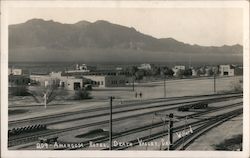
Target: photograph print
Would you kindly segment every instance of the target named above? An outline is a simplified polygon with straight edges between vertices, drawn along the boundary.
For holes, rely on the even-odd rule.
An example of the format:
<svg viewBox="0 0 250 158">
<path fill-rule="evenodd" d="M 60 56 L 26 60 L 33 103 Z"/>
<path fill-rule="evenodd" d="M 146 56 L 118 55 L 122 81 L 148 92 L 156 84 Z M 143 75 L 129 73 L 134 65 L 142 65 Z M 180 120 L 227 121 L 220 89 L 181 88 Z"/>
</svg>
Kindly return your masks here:
<svg viewBox="0 0 250 158">
<path fill-rule="evenodd" d="M 8 91 L 6 102 L 7 142 L 7 151 L 50 151 L 54 150 L 77 151 L 103 151 L 107 150 L 132 151 L 160 151 L 164 153 L 170 151 L 217 151 L 242 153 L 244 148 L 243 139 L 245 123 L 243 119 L 245 101 L 244 96 L 243 80 L 245 73 L 244 59 L 245 29 L 245 7 L 205 7 L 190 6 L 186 7 L 167 7 L 163 1 L 163 6 L 153 3 L 153 7 L 140 7 L 135 3 L 131 5 L 111 7 L 103 5 L 98 7 L 85 5 L 75 6 L 66 5 L 42 7 L 29 5 L 18 7 L 5 6 L 7 10 L 7 20 L 8 60 L 6 68 L 8 68 L 8 83 L 6 87 Z"/>
</svg>

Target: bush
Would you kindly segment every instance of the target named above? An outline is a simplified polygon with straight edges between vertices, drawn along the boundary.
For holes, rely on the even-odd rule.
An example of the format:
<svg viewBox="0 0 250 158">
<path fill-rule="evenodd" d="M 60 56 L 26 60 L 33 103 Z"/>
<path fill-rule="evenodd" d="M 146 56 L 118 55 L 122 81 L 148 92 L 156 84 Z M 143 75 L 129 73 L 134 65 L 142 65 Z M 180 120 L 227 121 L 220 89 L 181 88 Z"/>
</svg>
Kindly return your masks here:
<svg viewBox="0 0 250 158">
<path fill-rule="evenodd" d="M 238 150 L 242 151 L 242 134 L 238 135 L 236 135 L 229 139 L 224 140 L 224 141 L 219 144 L 213 145 L 216 151 L 217 150 L 231 151 L 235 151 Z"/>
<path fill-rule="evenodd" d="M 183 71 L 183 75 L 186 76 L 192 76 L 192 70 L 190 69 L 186 69 Z"/>
<path fill-rule="evenodd" d="M 232 91 L 235 92 L 243 92 L 243 88 L 242 84 L 239 80 L 237 81 L 233 81 L 232 84 Z"/>
<path fill-rule="evenodd" d="M 74 99 L 77 100 L 91 99 L 93 97 L 90 96 L 90 92 L 85 89 L 80 89 L 75 91 Z"/>
<path fill-rule="evenodd" d="M 31 94 L 28 92 L 27 86 L 17 86 L 15 87 L 9 87 L 10 94 L 14 96 L 27 96 Z"/>
</svg>

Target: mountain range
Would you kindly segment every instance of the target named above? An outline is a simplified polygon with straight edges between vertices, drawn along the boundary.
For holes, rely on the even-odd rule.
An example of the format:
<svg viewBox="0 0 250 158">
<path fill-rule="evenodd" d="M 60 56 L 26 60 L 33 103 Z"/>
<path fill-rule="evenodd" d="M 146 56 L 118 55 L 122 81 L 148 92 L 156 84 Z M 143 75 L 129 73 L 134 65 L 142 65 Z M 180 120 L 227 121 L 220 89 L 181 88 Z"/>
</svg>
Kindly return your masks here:
<svg viewBox="0 0 250 158">
<path fill-rule="evenodd" d="M 99 62 L 173 62 L 186 62 L 192 60 L 192 62 L 217 63 L 243 63 L 243 47 L 238 44 L 230 46 L 226 45 L 218 47 L 219 46 L 206 46 L 192 45 L 178 41 L 172 38 L 156 38 L 152 36 L 141 33 L 134 28 L 111 23 L 107 21 L 101 20 L 92 23 L 87 21 L 80 21 L 74 24 L 65 24 L 53 21 L 52 20 L 46 21 L 42 19 L 31 19 L 24 23 L 12 25 L 9 25 L 9 60 L 12 61 L 66 61 Z"/>
</svg>

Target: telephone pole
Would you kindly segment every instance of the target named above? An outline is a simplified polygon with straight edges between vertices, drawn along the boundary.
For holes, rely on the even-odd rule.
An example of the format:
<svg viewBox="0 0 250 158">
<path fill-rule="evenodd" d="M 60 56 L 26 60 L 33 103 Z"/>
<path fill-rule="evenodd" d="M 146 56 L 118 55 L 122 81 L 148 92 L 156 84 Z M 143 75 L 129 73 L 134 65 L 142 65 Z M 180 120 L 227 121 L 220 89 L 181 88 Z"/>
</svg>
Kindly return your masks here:
<svg viewBox="0 0 250 158">
<path fill-rule="evenodd" d="M 173 140 L 173 121 L 175 120 L 179 121 L 178 119 L 174 119 L 174 114 L 172 113 L 168 114 L 170 115 L 159 114 L 155 113 L 155 116 L 158 116 L 167 118 L 168 115 L 168 141 L 169 139 L 168 146 L 169 144 L 168 149 L 168 150 L 172 150 Z M 164 126 L 166 121 L 166 120 L 167 119 L 163 120 L 164 122 Z"/>
<path fill-rule="evenodd" d="M 216 74 L 214 72 L 214 93 L 216 93 Z"/>
<path fill-rule="evenodd" d="M 166 98 L 166 75 L 164 75 L 164 98 Z"/>
<path fill-rule="evenodd" d="M 134 87 L 135 78 L 133 76 L 133 85 L 132 83 L 133 90 L 134 92 L 134 89 L 135 85 Z"/>
<path fill-rule="evenodd" d="M 110 117 L 109 125 L 110 127 L 109 134 L 110 144 L 109 142 L 110 145 L 109 150 L 112 150 L 112 104 L 114 97 L 111 96 L 110 99 Z"/>
<path fill-rule="evenodd" d="M 172 150 L 173 136 L 173 117 L 174 117 L 173 113 L 170 113 L 169 116 L 169 131 L 168 129 L 169 133 L 168 135 L 169 137 L 169 146 L 168 150 Z"/>
</svg>

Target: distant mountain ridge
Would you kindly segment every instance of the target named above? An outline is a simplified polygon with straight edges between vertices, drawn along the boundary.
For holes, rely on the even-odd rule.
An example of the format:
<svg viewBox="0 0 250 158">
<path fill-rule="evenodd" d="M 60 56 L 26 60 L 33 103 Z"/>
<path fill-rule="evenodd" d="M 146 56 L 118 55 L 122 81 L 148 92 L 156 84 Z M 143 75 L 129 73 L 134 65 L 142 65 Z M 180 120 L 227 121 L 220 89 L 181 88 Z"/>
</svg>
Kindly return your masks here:
<svg viewBox="0 0 250 158">
<path fill-rule="evenodd" d="M 84 61 L 92 61 L 96 62 L 101 61 L 116 61 L 127 62 L 125 61 L 144 62 L 182 61 L 184 62 L 191 58 L 193 61 L 220 62 L 242 62 L 243 54 L 243 47 L 239 45 L 215 47 L 215 46 L 208 47 L 196 45 L 192 45 L 180 42 L 172 38 L 164 38 L 158 39 L 148 35 L 139 32 L 134 28 L 111 23 L 107 21 L 101 20 L 92 23 L 87 21 L 80 21 L 74 24 L 64 24 L 50 20 L 46 21 L 41 19 L 32 19 L 24 23 L 12 25 L 9 26 L 9 57 L 10 61 L 73 61 L 77 59 Z"/>
</svg>

